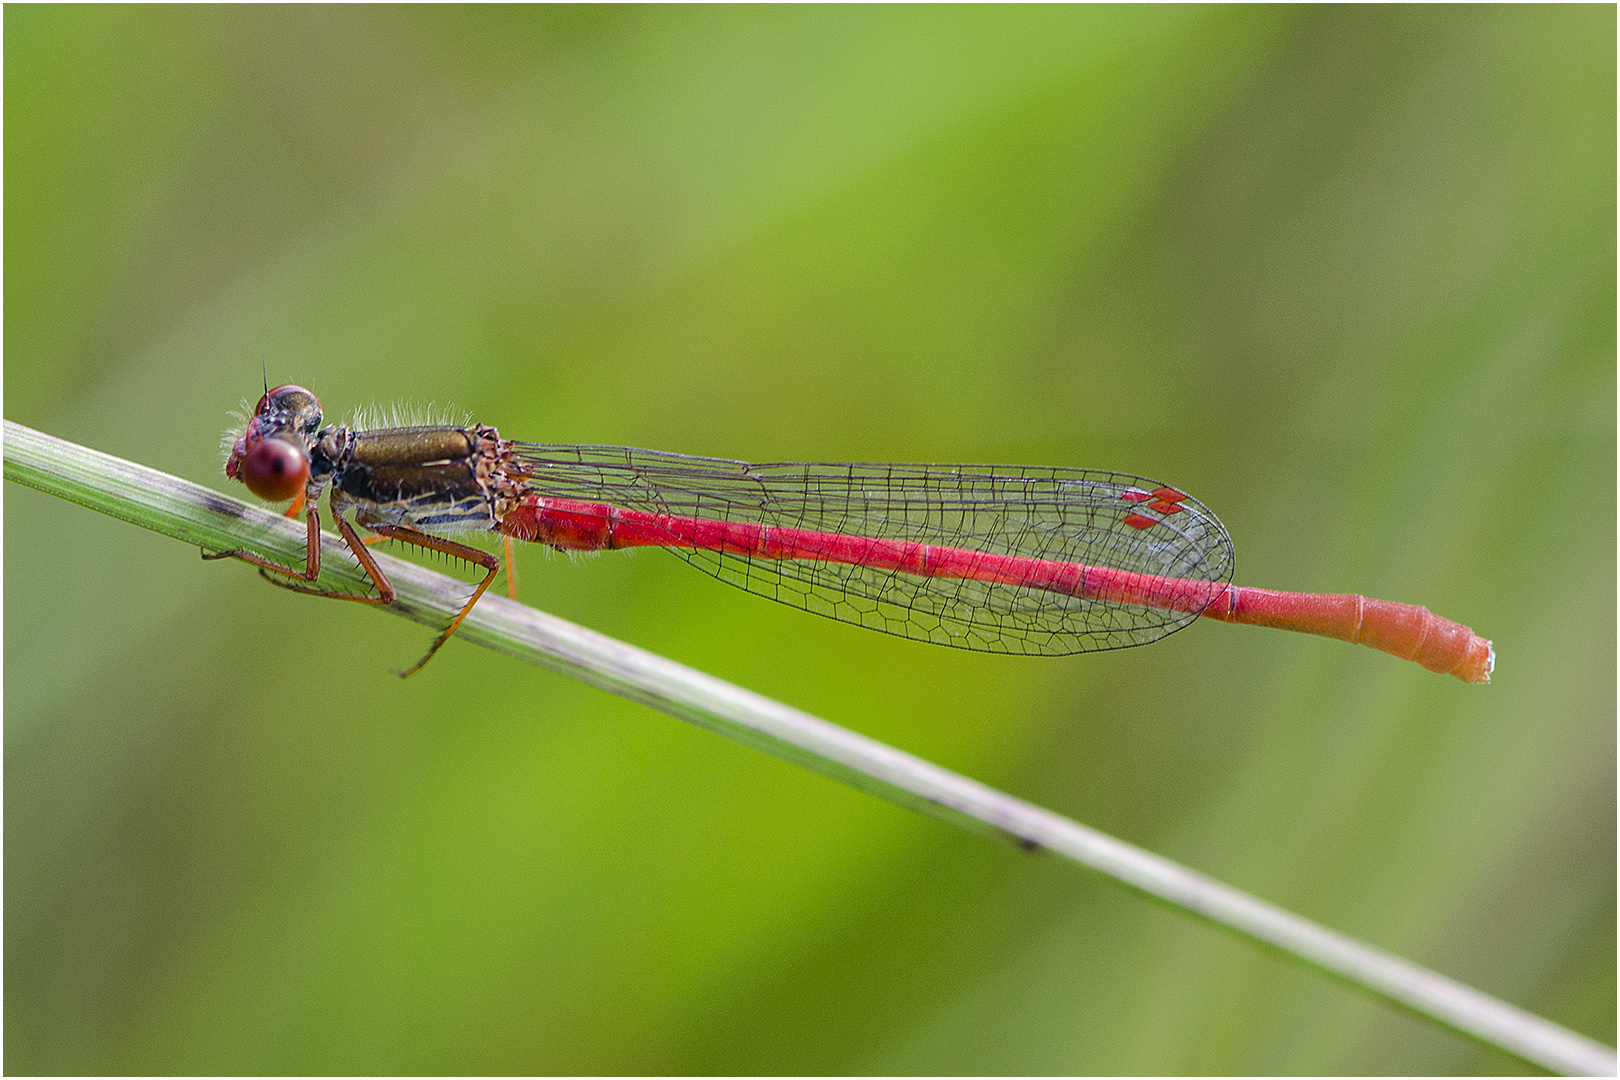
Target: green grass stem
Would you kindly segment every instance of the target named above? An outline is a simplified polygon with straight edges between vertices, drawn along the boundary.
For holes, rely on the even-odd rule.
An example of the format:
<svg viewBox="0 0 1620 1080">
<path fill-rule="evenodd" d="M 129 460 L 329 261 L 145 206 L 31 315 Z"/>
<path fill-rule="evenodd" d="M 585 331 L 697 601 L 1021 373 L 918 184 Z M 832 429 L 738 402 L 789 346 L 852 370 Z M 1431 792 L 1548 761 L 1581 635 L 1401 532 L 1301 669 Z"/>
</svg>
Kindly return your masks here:
<svg viewBox="0 0 1620 1080">
<path fill-rule="evenodd" d="M 1277 951 L 1432 1021 L 1554 1072 L 1578 1075 L 1616 1075 L 1616 1052 L 1588 1038 L 1382 950 L 1364 944 L 1156 855 L 862 735 L 659 656 L 497 596 L 486 594 L 458 631 L 457 636 L 633 700 L 900 805 L 977 833 L 1005 839 L 1032 853 L 1046 851 L 1100 872 L 1132 889 Z M 4 477 L 212 552 L 244 546 L 294 566 L 304 558 L 305 525 L 190 482 L 7 421 L 4 426 Z M 388 610 L 429 626 L 443 626 L 466 599 L 468 584 L 379 552 L 377 558 L 399 593 Z M 322 588 L 364 590 L 368 580 L 336 536 L 324 534 Z"/>
</svg>

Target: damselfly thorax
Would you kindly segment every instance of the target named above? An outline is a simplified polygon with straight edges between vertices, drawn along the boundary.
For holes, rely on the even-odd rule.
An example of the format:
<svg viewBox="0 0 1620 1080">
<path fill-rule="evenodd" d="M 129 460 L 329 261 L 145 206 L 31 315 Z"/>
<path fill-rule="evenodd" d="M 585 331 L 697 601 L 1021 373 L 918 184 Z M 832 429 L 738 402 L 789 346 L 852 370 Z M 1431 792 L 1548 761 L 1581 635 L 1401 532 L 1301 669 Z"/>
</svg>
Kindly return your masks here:
<svg viewBox="0 0 1620 1080">
<path fill-rule="evenodd" d="M 421 427 L 359 432 L 346 428 L 327 429 L 310 448 L 312 479 L 327 471 L 333 512 L 347 514 L 365 527 L 399 526 L 426 532 L 491 532 L 520 499 L 524 489 L 508 442 L 502 440 L 494 427 L 478 425 L 469 427 Z"/>
</svg>

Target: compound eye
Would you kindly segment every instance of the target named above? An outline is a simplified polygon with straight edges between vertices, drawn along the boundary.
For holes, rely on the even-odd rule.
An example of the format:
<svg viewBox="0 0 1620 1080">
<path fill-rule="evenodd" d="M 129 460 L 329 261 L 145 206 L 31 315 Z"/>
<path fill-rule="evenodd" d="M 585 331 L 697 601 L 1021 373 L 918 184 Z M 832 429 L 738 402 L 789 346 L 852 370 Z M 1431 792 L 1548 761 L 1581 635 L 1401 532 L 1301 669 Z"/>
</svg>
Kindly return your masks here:
<svg viewBox="0 0 1620 1080">
<path fill-rule="evenodd" d="M 296 497 L 305 487 L 309 474 L 309 459 L 303 448 L 286 439 L 272 436 L 255 442 L 246 452 L 238 467 L 238 478 L 257 496 L 271 502 L 285 501 Z"/>
<path fill-rule="evenodd" d="M 262 416 L 274 409 L 280 411 L 297 410 L 313 405 L 318 414 L 319 402 L 312 393 L 303 387 L 293 384 L 286 384 L 270 390 L 259 399 L 253 410 L 253 416 Z"/>
</svg>

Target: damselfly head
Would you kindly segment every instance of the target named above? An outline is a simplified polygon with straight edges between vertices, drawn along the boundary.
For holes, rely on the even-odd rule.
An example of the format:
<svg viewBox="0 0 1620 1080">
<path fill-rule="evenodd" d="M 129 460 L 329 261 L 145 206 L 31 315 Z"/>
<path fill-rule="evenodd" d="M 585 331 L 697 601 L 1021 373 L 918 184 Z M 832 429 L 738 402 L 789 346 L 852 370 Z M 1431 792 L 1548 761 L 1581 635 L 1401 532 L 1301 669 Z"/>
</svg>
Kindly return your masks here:
<svg viewBox="0 0 1620 1080">
<path fill-rule="evenodd" d="M 311 392 L 299 386 L 285 385 L 269 391 L 258 401 L 245 425 L 232 442 L 225 466 L 226 477 L 240 480 L 257 495 L 269 501 L 283 501 L 296 497 L 307 481 L 309 473 L 308 443 L 320 426 L 322 416 L 319 402 Z"/>
</svg>

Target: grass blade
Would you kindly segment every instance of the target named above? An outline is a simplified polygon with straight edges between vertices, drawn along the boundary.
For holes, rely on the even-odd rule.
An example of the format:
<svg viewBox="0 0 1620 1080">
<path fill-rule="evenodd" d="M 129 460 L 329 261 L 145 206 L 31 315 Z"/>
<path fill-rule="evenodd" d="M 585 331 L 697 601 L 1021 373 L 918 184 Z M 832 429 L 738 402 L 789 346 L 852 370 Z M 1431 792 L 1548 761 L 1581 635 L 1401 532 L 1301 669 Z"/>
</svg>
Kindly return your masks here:
<svg viewBox="0 0 1620 1080">
<path fill-rule="evenodd" d="M 1385 951 L 1360 943 L 1159 856 L 839 726 L 679 664 L 500 597 L 486 594 L 458 631 L 459 637 L 589 683 L 958 827 L 1012 842 L 1029 851 L 1048 851 L 1105 874 L 1134 890 L 1265 945 L 1396 1005 L 1551 1071 L 1582 1075 L 1615 1075 L 1616 1053 L 1597 1042 Z M 211 551 L 245 546 L 292 564 L 302 562 L 305 539 L 303 524 L 172 476 L 5 421 L 4 477 Z M 388 609 L 429 626 L 444 626 L 465 599 L 466 584 L 385 554 L 375 553 L 400 595 Z M 324 535 L 322 587 L 362 590 L 368 581 L 336 536 Z"/>
</svg>

